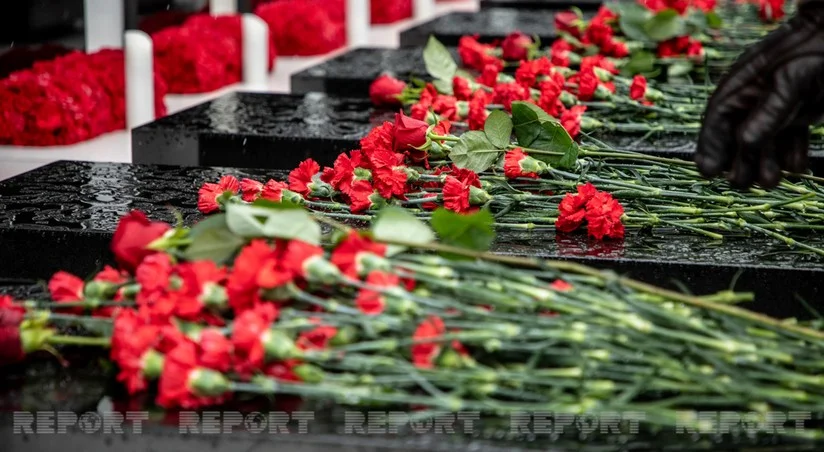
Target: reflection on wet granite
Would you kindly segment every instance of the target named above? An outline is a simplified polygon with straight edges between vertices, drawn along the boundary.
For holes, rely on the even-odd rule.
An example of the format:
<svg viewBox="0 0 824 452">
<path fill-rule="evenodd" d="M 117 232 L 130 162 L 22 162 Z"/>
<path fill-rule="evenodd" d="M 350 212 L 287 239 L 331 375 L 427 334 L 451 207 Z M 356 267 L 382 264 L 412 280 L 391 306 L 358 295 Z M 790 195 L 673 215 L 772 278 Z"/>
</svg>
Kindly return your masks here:
<svg viewBox="0 0 824 452">
<path fill-rule="evenodd" d="M 163 118 L 132 131 L 132 156 L 135 163 L 199 166 L 222 166 L 291 169 L 304 159 L 311 156 L 322 164 L 331 164 L 339 153 L 351 150 L 370 129 L 393 117 L 391 112 L 373 110 L 368 99 L 351 99 L 330 97 L 322 93 L 299 95 L 244 93 L 234 92 Z"/>
<path fill-rule="evenodd" d="M 119 218 L 132 209 L 145 210 L 152 219 L 174 222 L 174 210 L 179 212 L 190 226 L 202 217 L 196 210 L 197 191 L 203 182 L 216 180 L 223 174 L 285 180 L 285 171 L 201 168 L 78 162 L 58 162 L 0 183 L 0 255 L 0 275 L 6 278 L 46 279 L 57 270 L 63 269 L 85 276 L 113 260 L 107 247 Z M 795 299 L 796 294 L 812 302 L 822 295 L 817 281 L 824 280 L 824 268 L 821 261 L 762 237 L 732 237 L 722 242 L 712 242 L 701 236 L 631 233 L 624 242 L 589 242 L 583 234 L 556 237 L 553 233 L 502 231 L 494 251 L 499 253 L 575 260 L 625 273 L 641 280 L 676 288 L 679 280 L 697 294 L 726 290 L 740 271 L 735 289 L 756 291 L 758 301 L 752 308 L 778 316 L 809 316 Z M 824 238 L 810 237 L 808 242 L 824 247 Z"/>
<path fill-rule="evenodd" d="M 423 48 L 394 49 L 376 48 L 358 48 L 292 75 L 291 80 L 291 89 L 293 93 L 298 94 L 313 92 L 323 92 L 333 96 L 367 98 L 369 94 L 369 87 L 372 81 L 383 73 L 390 73 L 402 80 L 409 80 L 414 77 L 424 79 L 429 79 L 422 56 Z M 459 60 L 456 48 L 450 48 L 451 53 L 457 62 Z"/>
<path fill-rule="evenodd" d="M 480 0 L 480 5 L 481 9 L 498 8 L 516 8 L 521 10 L 530 9 L 566 9 L 572 7 L 577 7 L 583 10 L 593 10 L 597 9 L 606 2 L 600 0 Z"/>
<path fill-rule="evenodd" d="M 567 8 L 560 6 L 554 10 L 525 10 L 501 8 L 484 9 L 478 12 L 455 12 L 441 16 L 423 24 L 410 28 L 400 33 L 400 47 L 424 46 L 432 34 L 447 46 L 456 46 L 461 36 L 468 35 L 479 35 L 482 40 L 487 41 L 504 38 L 509 34 L 517 30 L 532 36 L 538 36 L 542 42 L 549 43 L 557 37 L 554 25 L 554 13 Z"/>
</svg>

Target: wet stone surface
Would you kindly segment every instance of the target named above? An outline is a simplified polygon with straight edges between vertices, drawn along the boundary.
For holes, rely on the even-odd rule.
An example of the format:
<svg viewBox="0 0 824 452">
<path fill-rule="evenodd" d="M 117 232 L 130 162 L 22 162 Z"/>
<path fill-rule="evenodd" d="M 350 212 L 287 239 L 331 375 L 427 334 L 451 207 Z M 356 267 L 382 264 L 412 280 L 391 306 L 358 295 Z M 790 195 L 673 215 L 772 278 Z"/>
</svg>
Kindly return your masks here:
<svg viewBox="0 0 824 452">
<path fill-rule="evenodd" d="M 222 166 L 285 169 L 291 169 L 307 157 L 312 157 L 322 164 L 331 164 L 339 153 L 352 149 L 370 129 L 393 116 L 391 112 L 373 110 L 368 99 L 350 99 L 330 97 L 321 93 L 297 95 L 247 93 L 231 93 L 135 129 L 132 133 L 132 156 L 135 163 L 193 166 Z"/>
<path fill-rule="evenodd" d="M 384 73 L 389 73 L 402 80 L 409 80 L 413 78 L 429 79 L 422 55 L 423 49 L 419 47 L 399 49 L 371 48 L 358 48 L 293 75 L 291 81 L 292 92 L 298 94 L 313 92 L 323 92 L 332 96 L 368 98 L 370 85 L 374 79 Z M 456 48 L 450 48 L 451 52 L 456 61 L 459 61 Z"/>
<path fill-rule="evenodd" d="M 113 261 L 109 249 L 110 240 L 120 217 L 132 209 L 144 210 L 151 219 L 174 222 L 174 211 L 180 212 L 188 226 L 203 218 L 196 210 L 197 192 L 203 182 L 214 181 L 225 174 L 262 179 L 284 180 L 287 173 L 282 171 L 215 168 L 186 168 L 162 166 L 78 162 L 57 162 L 0 183 L 0 251 L 0 276 L 9 279 L 44 280 L 61 269 L 85 276 Z M 822 289 L 814 282 L 824 279 L 824 267 L 821 260 L 791 250 L 775 241 L 755 236 L 730 237 L 722 242 L 713 242 L 701 236 L 677 235 L 663 231 L 652 233 L 632 233 L 622 242 L 591 242 L 583 235 L 557 235 L 546 231 L 501 231 L 493 251 L 504 254 L 569 259 L 611 269 L 645 281 L 677 289 L 681 282 L 697 295 L 729 289 L 738 274 L 735 290 L 754 291 L 758 301 L 749 306 L 753 309 L 779 316 L 808 316 L 795 299 L 795 293 L 807 300 L 820 300 Z M 809 237 L 807 243 L 824 247 L 824 237 Z"/>
<path fill-rule="evenodd" d="M 401 32 L 400 39 L 401 47 L 421 46 L 425 45 L 430 35 L 434 35 L 444 44 L 448 46 L 457 46 L 460 37 L 466 35 L 479 35 L 481 40 L 488 41 L 505 38 L 509 34 L 515 31 L 520 31 L 528 35 L 537 36 L 544 42 L 550 42 L 557 37 L 554 25 L 554 16 L 555 12 L 566 9 L 562 5 L 554 10 L 526 10 L 502 8 L 494 8 L 482 10 L 478 12 L 455 12 L 441 16 L 429 22 L 413 27 Z"/>
<path fill-rule="evenodd" d="M 577 7 L 583 10 L 593 10 L 597 9 L 606 2 L 600 0 L 480 0 L 480 9 L 497 8 L 538 9 L 561 9 L 573 7 Z"/>
</svg>

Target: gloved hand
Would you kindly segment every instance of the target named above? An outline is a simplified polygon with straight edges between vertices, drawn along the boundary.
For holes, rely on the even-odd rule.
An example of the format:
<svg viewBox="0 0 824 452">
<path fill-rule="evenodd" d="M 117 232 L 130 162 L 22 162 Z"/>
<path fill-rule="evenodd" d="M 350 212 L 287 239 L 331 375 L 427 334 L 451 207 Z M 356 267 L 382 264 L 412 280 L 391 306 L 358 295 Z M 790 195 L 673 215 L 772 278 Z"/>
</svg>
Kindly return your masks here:
<svg viewBox="0 0 824 452">
<path fill-rule="evenodd" d="M 766 188 L 775 187 L 781 178 L 781 171 L 802 172 L 808 167 L 809 125 L 818 121 L 824 113 L 824 0 L 801 0 L 796 16 L 743 54 L 722 80 L 708 102 L 698 142 L 695 159 L 701 173 L 707 177 L 714 177 L 728 170 L 728 178 L 734 186 L 745 188 L 756 182 Z"/>
</svg>

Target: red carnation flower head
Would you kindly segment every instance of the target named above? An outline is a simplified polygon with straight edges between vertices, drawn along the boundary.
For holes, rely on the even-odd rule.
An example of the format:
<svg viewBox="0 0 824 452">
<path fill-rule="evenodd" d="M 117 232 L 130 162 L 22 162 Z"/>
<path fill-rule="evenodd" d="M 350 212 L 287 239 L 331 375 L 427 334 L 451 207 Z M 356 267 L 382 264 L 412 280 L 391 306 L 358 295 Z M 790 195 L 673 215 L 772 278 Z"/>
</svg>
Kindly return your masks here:
<svg viewBox="0 0 824 452">
<path fill-rule="evenodd" d="M 520 148 L 516 148 L 505 153 L 504 164 L 504 173 L 507 178 L 516 178 L 521 177 L 538 178 L 540 174 L 546 172 L 547 168 L 546 163 L 537 160 L 529 156 Z"/>
<path fill-rule="evenodd" d="M 625 230 L 621 220 L 624 210 L 620 203 L 612 197 L 612 195 L 606 192 L 599 192 L 589 200 L 586 206 L 587 234 L 601 241 L 605 237 L 619 239 L 624 237 Z"/>
<path fill-rule="evenodd" d="M 8 295 L 0 295 L 0 309 L 22 313 L 26 313 L 26 309 L 22 306 L 14 301 L 12 297 Z M 3 325 L 3 322 L 0 318 L 0 325 Z"/>
<path fill-rule="evenodd" d="M 612 27 L 602 20 L 592 20 L 585 31 L 585 35 L 582 41 L 587 43 L 596 45 L 600 47 L 612 41 L 614 33 Z"/>
<path fill-rule="evenodd" d="M 260 287 L 258 283 L 258 276 L 267 261 L 276 257 L 275 250 L 264 240 L 258 239 L 252 241 L 240 251 L 234 262 L 234 266 L 230 274 L 226 285 L 230 304 L 237 314 L 251 308 L 260 301 Z"/>
<path fill-rule="evenodd" d="M 360 311 L 367 315 L 378 315 L 384 312 L 389 296 L 380 291 L 374 290 L 370 288 L 361 288 L 355 300 L 355 304 Z M 400 283 L 400 279 L 397 275 L 383 271 L 376 270 L 369 273 L 366 280 L 367 285 L 375 288 L 386 289 L 398 288 Z"/>
<path fill-rule="evenodd" d="M 578 98 L 582 101 L 589 101 L 593 99 L 600 82 L 593 68 L 583 69 L 578 73 Z"/>
<path fill-rule="evenodd" d="M 717 5 L 717 0 L 691 0 L 690 5 L 706 13 L 714 11 Z M 781 4 L 783 8 L 783 1 Z"/>
<path fill-rule="evenodd" d="M 373 105 L 380 107 L 395 107 L 401 105 L 400 96 L 407 87 L 406 83 L 389 75 L 383 74 L 374 80 L 370 86 L 369 93 Z"/>
<path fill-rule="evenodd" d="M 578 136 L 581 130 L 581 119 L 586 110 L 586 106 L 576 105 L 562 113 L 561 123 L 565 130 L 574 138 Z"/>
<path fill-rule="evenodd" d="M 550 50 L 551 63 L 555 66 L 565 67 L 569 67 L 572 61 L 572 47 L 565 39 L 557 39 L 552 43 Z"/>
<path fill-rule="evenodd" d="M 527 35 L 517 31 L 508 35 L 503 41 L 501 45 L 502 49 L 502 55 L 505 60 L 514 61 L 526 60 L 528 58 L 529 50 L 534 44 L 533 40 Z"/>
<path fill-rule="evenodd" d="M 434 112 L 442 118 L 454 121 L 460 119 L 460 115 L 458 109 L 458 103 L 456 97 L 444 95 L 439 95 L 434 100 L 431 107 Z"/>
<path fill-rule="evenodd" d="M 413 364 L 418 368 L 427 369 L 433 368 L 434 364 L 441 352 L 443 346 L 437 341 L 445 334 L 446 330 L 443 320 L 439 317 L 435 316 L 430 316 L 419 325 L 413 335 L 413 339 L 416 343 L 412 345 L 411 350 Z"/>
<path fill-rule="evenodd" d="M 300 278 L 312 282 L 323 284 L 332 284 L 339 281 L 341 276 L 337 267 L 324 258 L 324 251 L 320 246 L 314 245 L 298 240 L 290 240 L 286 246 L 283 254 L 282 263 L 283 267 L 291 274 L 293 278 Z"/>
<path fill-rule="evenodd" d="M 454 176 L 450 175 L 445 178 L 443 190 L 443 197 L 444 207 L 450 210 L 460 213 L 469 212 L 473 210 L 472 205 L 481 205 L 486 203 L 493 198 L 484 190 Z"/>
<path fill-rule="evenodd" d="M 646 93 L 647 87 L 647 82 L 646 78 L 642 75 L 636 75 L 633 79 L 630 88 L 630 97 L 635 100 L 645 100 Z"/>
<path fill-rule="evenodd" d="M 471 81 L 463 77 L 455 76 L 452 81 L 453 83 L 453 93 L 456 99 L 462 101 L 468 101 L 470 98 L 474 90 Z"/>
<path fill-rule="evenodd" d="M 84 288 L 85 284 L 83 280 L 76 276 L 64 271 L 59 271 L 53 275 L 48 284 L 49 291 L 53 300 L 57 302 L 77 302 L 84 300 Z M 83 312 L 82 308 L 78 311 Z"/>
<path fill-rule="evenodd" d="M 482 85 L 490 87 L 495 87 L 497 84 L 499 75 L 502 69 L 495 65 L 485 65 L 481 72 L 481 75 L 477 77 L 476 81 Z"/>
<path fill-rule="evenodd" d="M 301 162 L 298 167 L 289 173 L 289 189 L 294 192 L 300 194 L 305 197 L 314 196 L 327 197 L 332 195 L 332 188 L 320 179 L 320 165 L 310 158 Z"/>
<path fill-rule="evenodd" d="M 357 278 L 361 275 L 365 275 L 374 270 L 384 270 L 388 269 L 388 264 L 385 259 L 387 247 L 383 244 L 377 243 L 353 230 L 344 240 L 337 245 L 332 254 L 331 258 L 331 262 L 337 266 L 343 274 L 351 278 Z"/>
<path fill-rule="evenodd" d="M 245 178 L 240 181 L 240 190 L 242 194 L 242 199 L 247 202 L 252 202 L 256 200 L 260 195 L 263 190 L 264 186 L 261 182 L 246 178 Z"/>
<path fill-rule="evenodd" d="M 323 350 L 328 348 L 331 340 L 337 335 L 338 331 L 336 327 L 328 325 L 320 325 L 312 329 L 302 332 L 299 335 L 295 342 L 298 348 L 302 350 Z"/>
<path fill-rule="evenodd" d="M 601 50 L 602 54 L 615 58 L 626 58 L 630 53 L 627 43 L 613 39 L 603 45 Z"/>
<path fill-rule="evenodd" d="M 237 373 L 247 377 L 263 368 L 266 358 L 265 341 L 270 330 L 279 313 L 274 304 L 270 303 L 260 303 L 256 307 L 244 311 L 237 316 L 232 326 L 231 342 L 234 350 L 234 368 Z"/>
<path fill-rule="evenodd" d="M 563 103 L 560 101 L 560 97 L 563 91 L 563 86 L 565 82 L 562 75 L 555 73 L 549 79 L 539 83 L 540 95 L 538 105 L 549 114 L 554 117 L 558 117 L 563 113 L 564 109 Z"/>
<path fill-rule="evenodd" d="M 606 5 L 602 5 L 598 10 L 596 14 L 593 18 L 593 20 L 598 20 L 604 23 L 610 23 L 614 22 L 618 20 L 619 16 L 614 12 Z M 711 0 L 709 1 L 715 1 Z"/>
<path fill-rule="evenodd" d="M 141 392 L 147 388 L 148 382 L 159 378 L 162 372 L 164 356 L 155 348 L 161 345 L 162 335 L 162 327 L 150 324 L 133 309 L 124 309 L 119 311 L 114 318 L 110 357 L 118 366 L 120 370 L 117 376 L 117 380 L 123 383 L 130 394 Z"/>
<path fill-rule="evenodd" d="M 559 205 L 559 215 L 555 225 L 557 229 L 563 232 L 572 232 L 582 225 L 586 215 L 585 208 L 587 204 L 597 193 L 595 186 L 590 183 L 578 186 L 577 190 L 577 194 L 568 193 L 564 198 Z"/>
<path fill-rule="evenodd" d="M 401 152 L 410 149 L 422 147 L 428 142 L 427 133 L 430 125 L 425 122 L 417 120 L 407 116 L 401 112 L 396 114 L 394 126 L 394 152 Z"/>
<path fill-rule="evenodd" d="M 535 60 L 522 62 L 516 71 L 515 76 L 516 81 L 525 87 L 529 88 L 535 85 L 538 77 L 549 75 L 552 70 L 552 64 L 546 57 L 542 57 Z"/>
<path fill-rule="evenodd" d="M 481 71 L 488 64 L 492 64 L 500 68 L 499 70 L 503 68 L 503 62 L 494 55 L 495 47 L 487 44 L 480 43 L 475 36 L 464 36 L 460 38 L 458 45 L 458 53 L 464 67 Z"/>
<path fill-rule="evenodd" d="M 567 292 L 572 290 L 573 286 L 569 283 L 565 281 L 559 279 L 551 283 L 550 286 L 553 290 L 560 292 Z"/>
<path fill-rule="evenodd" d="M 366 137 L 361 140 L 361 149 L 367 162 L 371 162 L 372 156 L 382 151 L 394 151 L 394 137 L 395 125 L 390 122 L 385 122 L 380 126 L 373 128 Z"/>
<path fill-rule="evenodd" d="M 511 83 L 502 83 L 495 86 L 493 94 L 493 103 L 502 104 L 507 111 L 511 111 L 511 104 L 515 101 L 531 100 L 531 94 L 529 88 L 515 82 Z"/>
<path fill-rule="evenodd" d="M 142 211 L 132 211 L 121 219 L 117 227 L 112 241 L 111 248 L 120 267 L 127 271 L 134 271 L 146 256 L 156 253 L 156 251 L 147 249 L 149 245 L 172 229 L 168 224 L 161 222 L 151 222 Z"/>
<path fill-rule="evenodd" d="M 202 365 L 210 369 L 216 370 L 224 373 L 230 371 L 233 347 L 231 342 L 220 329 L 209 327 L 200 331 L 198 340 L 199 350 L 199 360 Z"/>
<path fill-rule="evenodd" d="M 234 196 L 240 191 L 240 184 L 235 176 L 223 176 L 218 183 L 205 183 L 200 189 L 198 193 L 198 208 L 202 214 L 209 214 L 220 210 L 221 206 L 221 201 L 223 196 Z"/>
<path fill-rule="evenodd" d="M 482 90 L 478 89 L 473 95 L 469 103 L 468 123 L 470 130 L 483 130 L 488 114 L 486 107 L 488 100 L 486 93 Z"/>
<path fill-rule="evenodd" d="M 5 365 L 18 363 L 24 359 L 26 354 L 24 348 L 20 335 L 20 327 L 24 319 L 24 311 L 21 311 L 18 306 L 13 305 L 10 297 L 0 297 L 0 367 Z"/>
<path fill-rule="evenodd" d="M 377 209 L 386 204 L 386 201 L 368 180 L 358 180 L 351 185 L 351 189 L 349 193 L 349 203 L 352 213 L 359 213 L 368 210 Z"/>
<path fill-rule="evenodd" d="M 580 38 L 585 26 L 584 22 L 577 12 L 573 11 L 563 11 L 555 14 L 554 19 L 555 31 L 568 33 L 574 37 Z"/>
<path fill-rule="evenodd" d="M 223 285 L 227 276 L 227 270 L 210 260 L 203 260 L 183 263 L 177 266 L 175 270 L 182 283 L 179 290 L 181 294 L 180 303 L 177 307 L 176 312 L 177 316 L 187 320 L 199 320 L 205 307 L 221 310 L 228 305 L 228 293 Z"/>
<path fill-rule="evenodd" d="M 195 409 L 220 403 L 227 398 L 230 393 L 230 381 L 221 373 L 203 366 L 199 361 L 196 344 L 185 340 L 167 354 L 159 384 L 157 404 L 165 408 L 171 408 L 180 407 L 186 409 Z"/>
<path fill-rule="evenodd" d="M 592 56 L 582 57 L 580 65 L 581 71 L 592 69 L 594 69 L 597 77 L 602 81 L 610 81 L 612 78 L 611 74 L 617 74 L 620 72 L 612 61 L 602 55 L 594 55 Z"/>
<path fill-rule="evenodd" d="M 288 193 L 295 194 L 291 198 L 303 199 L 298 194 L 288 189 L 289 185 L 284 182 L 275 181 L 270 179 L 263 187 L 260 194 L 260 198 L 276 202 L 280 202 L 286 199 L 290 199 L 289 196 L 283 196 Z"/>
</svg>

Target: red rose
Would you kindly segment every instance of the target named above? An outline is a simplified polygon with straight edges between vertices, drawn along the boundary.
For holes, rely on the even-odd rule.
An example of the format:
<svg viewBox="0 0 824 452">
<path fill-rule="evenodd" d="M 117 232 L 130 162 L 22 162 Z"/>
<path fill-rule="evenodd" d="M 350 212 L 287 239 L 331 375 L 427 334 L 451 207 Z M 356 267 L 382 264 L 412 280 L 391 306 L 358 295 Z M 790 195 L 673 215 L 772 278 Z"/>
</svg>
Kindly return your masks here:
<svg viewBox="0 0 824 452">
<path fill-rule="evenodd" d="M 492 54 L 495 50 L 495 46 L 479 43 L 476 36 L 464 36 L 460 38 L 458 45 L 458 53 L 465 67 L 477 70 L 482 70 L 488 64 L 492 64 L 499 68 L 499 70 L 503 68 L 503 62 Z"/>
<path fill-rule="evenodd" d="M 532 39 L 528 36 L 520 32 L 514 32 L 507 36 L 501 44 L 504 60 L 515 61 L 526 60 L 528 57 L 528 52 L 533 43 Z"/>
<path fill-rule="evenodd" d="M 565 32 L 570 34 L 575 37 L 580 37 L 581 33 L 581 29 L 583 22 L 577 13 L 573 11 L 563 11 L 555 14 L 554 19 L 555 28 L 559 32 Z"/>
<path fill-rule="evenodd" d="M 647 86 L 647 82 L 646 78 L 642 75 L 636 75 L 633 79 L 630 89 L 630 97 L 634 100 L 644 100 L 645 98 Z"/>
<path fill-rule="evenodd" d="M 143 212 L 134 210 L 120 220 L 112 241 L 111 248 L 119 265 L 125 270 L 133 272 L 146 256 L 153 254 L 156 251 L 145 249 L 148 245 L 168 232 L 172 227 L 162 222 L 151 222 Z"/>
<path fill-rule="evenodd" d="M 427 133 L 429 126 L 426 122 L 414 119 L 401 113 L 396 113 L 393 132 L 394 142 L 394 152 L 400 152 L 412 148 L 420 147 L 426 143 L 427 139 Z"/>
<path fill-rule="evenodd" d="M 407 86 L 406 83 L 389 75 L 382 75 L 375 79 L 370 86 L 369 93 L 373 105 L 380 107 L 393 107 L 401 105 L 399 97 Z"/>
</svg>

